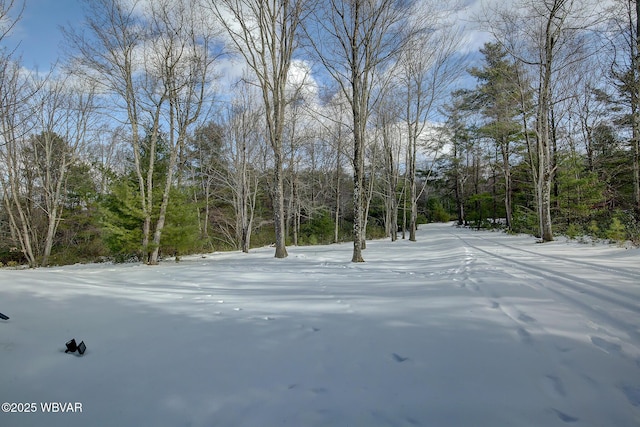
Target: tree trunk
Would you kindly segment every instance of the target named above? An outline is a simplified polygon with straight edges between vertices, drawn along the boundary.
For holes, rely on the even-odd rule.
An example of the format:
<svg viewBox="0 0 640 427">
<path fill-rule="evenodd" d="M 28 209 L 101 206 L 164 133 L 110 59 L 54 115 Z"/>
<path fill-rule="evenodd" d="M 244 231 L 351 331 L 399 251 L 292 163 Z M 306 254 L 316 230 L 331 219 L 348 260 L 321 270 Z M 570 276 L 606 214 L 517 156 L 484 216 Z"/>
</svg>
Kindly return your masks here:
<svg viewBox="0 0 640 427">
<path fill-rule="evenodd" d="M 633 115 L 633 164 L 634 186 L 634 202 L 636 215 L 640 217 L 640 114 L 637 106 Z"/>
<path fill-rule="evenodd" d="M 275 258 L 286 258 L 288 255 L 286 248 L 285 223 L 284 211 L 284 185 L 282 159 L 280 152 L 275 153 L 275 174 L 274 178 L 275 184 L 274 207 L 275 243 Z"/>
<path fill-rule="evenodd" d="M 417 135 L 416 123 L 412 123 L 412 121 L 409 104 L 407 104 L 407 131 L 408 135 L 407 148 L 407 175 L 409 194 L 409 222 L 408 226 L 409 232 L 409 240 L 416 242 L 417 202 L 416 167 Z"/>
<path fill-rule="evenodd" d="M 335 192 L 336 196 L 335 201 L 335 211 L 334 234 L 334 243 L 338 243 L 339 241 L 340 210 L 341 198 L 341 176 L 342 172 L 341 161 L 341 149 L 342 151 L 341 142 L 342 136 L 339 130 L 337 140 L 338 145 L 336 151 L 336 187 Z"/>
<path fill-rule="evenodd" d="M 510 147 L 508 141 L 503 141 L 501 145 L 502 156 L 503 166 L 503 174 L 505 182 L 505 194 L 504 201 L 506 216 L 506 226 L 508 230 L 512 230 L 512 185 L 511 178 L 510 161 L 509 162 L 510 155 Z"/>
<path fill-rule="evenodd" d="M 463 185 L 462 179 L 460 171 L 460 162 L 461 164 L 460 154 L 458 148 L 458 141 L 453 144 L 454 167 L 454 171 L 455 189 L 454 188 L 456 206 L 457 216 L 457 223 L 460 227 L 465 223 L 464 216 Z"/>
<path fill-rule="evenodd" d="M 551 91 L 552 65 L 554 58 L 554 51 L 557 35 L 561 29 L 555 27 L 554 21 L 560 5 L 556 4 L 547 19 L 545 33 L 543 57 L 540 67 L 540 79 L 538 93 L 538 103 L 536 123 L 538 173 L 538 183 L 536 187 L 538 191 L 538 210 L 540 225 L 540 235 L 543 242 L 553 241 L 551 206 L 551 189 L 553 181 L 554 171 L 552 166 L 549 119 L 551 108 Z"/>
<path fill-rule="evenodd" d="M 161 205 L 159 211 L 155 227 L 153 238 L 153 249 L 150 257 L 148 261 L 149 265 L 157 265 L 159 260 L 159 252 L 162 232 L 164 228 L 166 219 L 166 215 L 168 207 L 173 177 L 173 171 L 176 165 L 177 157 L 177 147 L 174 147 L 174 150 L 172 151 L 169 164 L 163 192 Z"/>
<path fill-rule="evenodd" d="M 389 225 L 389 230 L 391 241 L 396 241 L 398 234 L 398 202 L 396 193 L 397 181 L 398 180 L 393 155 L 392 148 L 388 146 L 387 162 L 388 166 L 388 183 L 387 192 Z"/>
<path fill-rule="evenodd" d="M 465 221 L 464 204 L 462 198 L 463 191 L 461 179 L 460 178 L 458 172 L 456 172 L 455 182 L 455 193 L 457 216 L 457 224 L 461 226 L 463 225 Z"/>
<path fill-rule="evenodd" d="M 635 0 L 635 16 L 636 20 L 635 43 L 632 44 L 631 61 L 633 81 L 631 90 L 632 118 L 633 159 L 634 187 L 634 202 L 636 214 L 640 219 L 640 57 L 640 0 Z"/>
<path fill-rule="evenodd" d="M 402 196 L 403 208 L 402 233 L 402 240 L 406 240 L 407 220 L 407 195 L 408 179 L 406 171 L 405 173 L 403 185 L 403 198 Z"/>
<path fill-rule="evenodd" d="M 353 200 L 354 208 L 353 239 L 353 247 L 352 262 L 364 262 L 362 254 L 362 237 L 364 225 L 363 222 L 363 194 L 364 190 L 363 186 L 364 162 L 362 137 L 357 130 L 354 136 L 354 158 L 353 162 L 354 170 L 353 180 L 354 184 Z M 359 114 L 354 111 L 354 122 L 356 130 L 360 126 L 359 121 Z"/>
<path fill-rule="evenodd" d="M 364 158 L 364 140 L 365 136 L 364 132 L 365 126 L 363 114 L 364 105 L 363 98 L 367 98 L 361 91 L 359 79 L 357 76 L 357 70 L 353 68 L 352 86 L 352 90 L 354 102 L 352 104 L 354 139 L 354 153 L 353 162 L 354 172 L 353 176 L 354 188 L 353 196 L 354 212 L 353 237 L 353 247 L 352 262 L 364 262 L 362 254 L 363 245 L 364 221 Z M 354 46 L 353 53 L 355 56 L 357 51 Z M 355 44 L 355 37 L 353 41 Z"/>
<path fill-rule="evenodd" d="M 367 191 L 365 199 L 365 205 L 363 211 L 363 221 L 364 225 L 363 228 L 362 249 L 366 249 L 366 232 L 368 224 L 369 213 L 371 201 L 373 197 L 373 193 L 375 181 L 375 170 L 377 162 L 377 150 L 375 146 L 374 146 L 370 160 L 371 164 L 370 174 L 370 178 L 368 182 Z"/>
</svg>

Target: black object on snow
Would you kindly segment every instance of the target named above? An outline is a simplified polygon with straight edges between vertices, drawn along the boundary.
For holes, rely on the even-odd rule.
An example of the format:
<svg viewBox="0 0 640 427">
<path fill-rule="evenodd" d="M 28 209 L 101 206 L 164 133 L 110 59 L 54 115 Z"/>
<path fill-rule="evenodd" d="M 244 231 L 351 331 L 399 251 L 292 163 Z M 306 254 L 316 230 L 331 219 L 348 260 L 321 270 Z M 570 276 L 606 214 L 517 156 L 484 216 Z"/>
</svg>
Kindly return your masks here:
<svg viewBox="0 0 640 427">
<path fill-rule="evenodd" d="M 67 349 L 64 353 L 72 353 L 76 351 L 78 351 L 80 355 L 84 354 L 86 350 L 86 346 L 83 340 L 81 343 L 77 345 L 75 339 L 71 339 L 65 344 Z"/>
<path fill-rule="evenodd" d="M 9 317 L 1 313 L 0 314 L 0 319 L 7 320 L 9 320 Z"/>
</svg>

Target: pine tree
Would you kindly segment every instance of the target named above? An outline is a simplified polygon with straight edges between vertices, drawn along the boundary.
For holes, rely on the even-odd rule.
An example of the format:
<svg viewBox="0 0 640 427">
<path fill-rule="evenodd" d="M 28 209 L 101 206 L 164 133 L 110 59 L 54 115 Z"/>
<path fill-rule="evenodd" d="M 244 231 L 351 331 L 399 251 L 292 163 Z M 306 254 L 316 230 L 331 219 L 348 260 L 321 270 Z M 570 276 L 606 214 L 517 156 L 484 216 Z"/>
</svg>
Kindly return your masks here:
<svg viewBox="0 0 640 427">
<path fill-rule="evenodd" d="M 480 134 L 494 141 L 501 155 L 502 161 L 501 165 L 504 182 L 504 202 L 507 228 L 512 229 L 512 213 L 513 209 L 511 167 L 512 143 L 520 138 L 521 130 L 519 117 L 520 113 L 520 99 L 516 64 L 508 59 L 508 55 L 502 46 L 496 43 L 486 43 L 480 51 L 484 56 L 485 64 L 483 68 L 473 68 L 469 70 L 470 74 L 478 79 L 478 86 L 471 92 L 472 102 L 486 121 L 479 129 Z"/>
<path fill-rule="evenodd" d="M 567 227 L 572 226 L 585 227 L 594 217 L 598 211 L 595 207 L 604 205 L 605 198 L 604 194 L 605 186 L 596 173 L 589 170 L 584 158 L 577 153 L 571 152 L 569 153 L 559 153 L 556 160 L 558 165 L 557 178 L 559 190 L 557 199 L 555 204 L 558 209 L 558 216 L 556 222 L 563 221 Z"/>
</svg>

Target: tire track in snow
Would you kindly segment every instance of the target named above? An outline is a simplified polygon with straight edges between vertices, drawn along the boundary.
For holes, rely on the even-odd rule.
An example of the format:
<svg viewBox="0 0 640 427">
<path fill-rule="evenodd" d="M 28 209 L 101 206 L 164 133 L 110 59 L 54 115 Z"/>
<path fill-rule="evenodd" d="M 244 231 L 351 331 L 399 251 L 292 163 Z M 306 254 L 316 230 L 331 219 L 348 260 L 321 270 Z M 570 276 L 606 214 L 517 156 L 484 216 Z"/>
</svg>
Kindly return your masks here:
<svg viewBox="0 0 640 427">
<path fill-rule="evenodd" d="M 568 294 L 567 289 L 590 297 L 628 310 L 636 314 L 640 314 L 640 307 L 635 303 L 628 300 L 638 297 L 629 295 L 623 300 L 614 295 L 606 294 L 609 293 L 617 294 L 610 289 L 604 289 L 596 284 L 582 278 L 550 269 L 538 264 L 535 268 L 524 262 L 516 259 L 491 252 L 470 243 L 466 239 L 454 234 L 459 239 L 466 245 L 495 259 L 506 261 L 510 267 L 540 278 L 560 286 L 562 290 L 537 282 L 539 286 L 551 292 L 564 298 L 564 299 L 617 328 L 621 329 L 636 341 L 635 345 L 640 345 L 640 334 L 637 329 L 637 323 L 629 323 L 613 317 L 609 312 L 596 306 L 587 304 Z"/>
<path fill-rule="evenodd" d="M 475 236 L 472 238 L 481 240 L 497 247 L 507 248 L 510 250 L 528 254 L 536 257 L 554 261 L 559 261 L 575 265 L 578 271 L 582 270 L 586 267 L 590 269 L 606 273 L 610 275 L 618 276 L 633 280 L 632 284 L 636 285 L 640 283 L 640 274 L 624 269 L 611 268 L 597 264 L 588 262 L 570 259 L 570 258 L 547 255 L 487 239 L 480 236 Z M 563 272 L 538 265 L 537 269 L 571 280 L 590 287 L 599 291 L 605 291 L 620 297 L 627 299 L 635 299 L 639 295 L 618 289 L 608 287 L 604 288 L 601 283 L 596 283 L 591 280 L 582 278 Z M 473 248 L 511 262 L 528 265 L 511 257 L 506 257 L 480 248 L 468 242 L 468 240 L 456 235 L 457 238 Z M 634 311 L 640 313 L 640 307 L 633 305 L 626 305 Z"/>
<path fill-rule="evenodd" d="M 480 294 L 490 301 L 490 308 L 498 311 L 513 324 L 515 334 L 522 345 L 529 346 L 532 350 L 551 357 L 555 357 L 559 359 L 557 355 L 558 349 L 545 343 L 534 340 L 534 336 L 530 330 L 534 329 L 535 333 L 548 334 L 545 328 L 538 323 L 536 319 L 512 304 L 495 301 L 502 296 L 494 293 L 489 294 L 473 279 L 472 268 L 477 264 L 478 260 L 471 249 L 467 242 L 460 238 L 460 240 L 464 245 L 465 259 L 454 272 L 462 275 L 462 282 L 459 286 L 466 289 L 475 295 Z M 562 407 L 564 401 L 569 395 L 561 374 L 557 369 L 553 369 L 550 373 L 544 374 L 539 378 L 539 386 L 541 390 L 549 399 L 548 411 L 565 423 L 574 423 L 580 419 L 565 411 L 560 410 L 556 407 Z M 562 366 L 558 362 L 555 366 Z M 471 281 L 471 286 L 467 285 Z"/>
<path fill-rule="evenodd" d="M 536 322 L 536 319 L 523 312 L 519 311 L 514 307 L 497 302 L 496 299 L 499 299 L 499 295 L 489 295 L 484 291 L 473 277 L 471 270 L 477 263 L 477 258 L 470 249 L 468 244 L 462 239 L 457 236 L 465 244 L 463 247 L 465 255 L 463 260 L 458 268 L 454 272 L 455 275 L 462 275 L 462 280 L 453 278 L 461 283 L 459 287 L 466 289 L 475 294 L 481 294 L 490 301 L 492 309 L 498 310 L 505 316 L 513 322 L 516 328 L 515 332 L 521 342 L 528 345 L 533 345 L 533 338 L 531 333 L 528 328 L 530 324 Z"/>
<path fill-rule="evenodd" d="M 472 238 L 481 240 L 492 244 L 496 246 L 501 246 L 511 250 L 525 253 L 539 257 L 556 261 L 561 261 L 577 265 L 582 267 L 586 267 L 611 274 L 612 273 L 620 276 L 624 276 L 635 280 L 640 278 L 640 274 L 637 272 L 618 267 L 614 268 L 609 267 L 587 261 L 577 260 L 565 257 L 547 255 L 542 253 L 529 250 L 503 243 L 494 241 L 481 236 L 475 236 Z"/>
<path fill-rule="evenodd" d="M 458 267 L 453 270 L 453 281 L 457 283 L 460 288 L 464 288 L 477 293 L 481 292 L 481 291 L 477 283 L 472 277 L 470 273 L 472 267 L 476 264 L 477 260 L 475 257 L 467 247 L 464 247 L 464 252 L 465 252 L 463 261 L 459 265 Z M 457 277 L 461 275 L 463 277 L 460 279 Z"/>
<path fill-rule="evenodd" d="M 453 233 L 463 244 L 467 254 L 474 251 L 488 255 L 491 259 L 501 263 L 500 270 L 521 282 L 522 278 L 509 273 L 504 267 L 519 271 L 534 280 L 527 280 L 527 285 L 533 288 L 542 289 L 559 297 L 598 322 L 590 326 L 598 332 L 588 336 L 592 345 L 612 356 L 631 362 L 640 367 L 640 359 L 637 355 L 640 341 L 639 322 L 628 322 L 627 319 L 636 319 L 640 309 L 634 302 L 638 300 L 638 295 L 602 286 L 593 281 L 555 270 L 547 264 L 527 262 L 495 253 L 472 244 L 466 239 Z M 560 354 L 568 350 L 535 340 L 529 329 L 533 328 L 536 332 L 549 333 L 542 325 L 537 323 L 537 319 L 518 309 L 513 305 L 496 302 L 500 295 L 494 294 L 488 295 L 483 291 L 481 292 L 490 299 L 492 309 L 499 310 L 514 322 L 517 335 L 523 344 L 530 345 L 540 351 L 548 356 L 562 358 Z M 561 405 L 564 400 L 570 396 L 570 389 L 566 387 L 567 383 L 559 372 L 551 372 L 540 378 L 540 389 L 552 400 L 549 409 L 562 423 L 575 423 L 581 420 L 570 411 L 564 410 Z M 640 387 L 624 382 L 615 385 L 633 406 L 640 406 Z M 570 365 L 559 363 L 570 375 L 570 384 L 576 382 L 576 378 L 582 379 L 582 388 L 588 385 L 597 393 L 600 386 L 588 377 L 581 378 L 579 371 L 574 371 Z M 563 259 L 589 274 L 589 269 L 610 273 L 618 271 L 567 259 Z M 539 257 L 540 254 L 483 239 L 483 241 Z M 625 270 L 618 277 L 633 278 L 638 276 Z M 615 330 L 612 335 L 605 328 L 601 328 L 599 323 L 612 326 Z M 589 304 L 590 299 L 613 305 L 613 309 L 605 304 Z M 625 351 L 622 345 L 631 345 L 631 353 Z M 547 259 L 555 259 L 550 256 L 541 256 L 543 262 Z M 566 264 L 557 267 L 566 269 Z M 628 339 L 619 339 L 626 334 Z M 618 310 L 614 307 L 619 307 L 626 310 Z M 618 339 L 622 344 L 613 341 Z"/>
</svg>

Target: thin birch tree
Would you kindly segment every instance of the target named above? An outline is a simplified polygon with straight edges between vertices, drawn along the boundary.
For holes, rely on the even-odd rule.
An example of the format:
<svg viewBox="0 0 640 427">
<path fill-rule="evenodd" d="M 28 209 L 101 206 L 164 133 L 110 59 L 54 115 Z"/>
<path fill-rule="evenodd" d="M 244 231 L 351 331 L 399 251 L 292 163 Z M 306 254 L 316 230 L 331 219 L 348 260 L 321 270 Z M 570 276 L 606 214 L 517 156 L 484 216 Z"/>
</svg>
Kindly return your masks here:
<svg viewBox="0 0 640 427">
<path fill-rule="evenodd" d="M 212 64 L 214 59 L 211 41 L 217 33 L 207 21 L 197 2 L 189 0 L 172 1 L 164 0 L 146 4 L 140 1 L 127 2 L 123 0 L 86 0 L 86 22 L 81 30 L 65 29 L 65 36 L 73 52 L 70 63 L 76 73 L 84 79 L 95 82 L 115 106 L 108 113 L 112 119 L 121 121 L 128 129 L 134 169 L 138 187 L 138 199 L 142 215 L 142 246 L 143 262 L 157 264 L 170 193 L 179 154 L 183 149 L 188 130 L 199 118 L 207 92 Z M 160 183 L 154 178 L 158 145 L 163 132 L 163 126 L 169 126 L 165 131 L 169 146 L 169 165 L 166 176 L 160 178 Z M 161 189 L 161 201 L 157 213 L 154 209 L 154 189 L 159 185 Z M 147 153 L 143 160 L 142 151 Z"/>
<path fill-rule="evenodd" d="M 210 0 L 211 9 L 228 33 L 231 43 L 244 59 L 255 77 L 261 92 L 265 110 L 265 117 L 268 139 L 273 151 L 274 169 L 274 215 L 275 237 L 275 258 L 287 258 L 285 227 L 284 163 L 285 159 L 283 143 L 285 111 L 288 101 L 286 88 L 294 53 L 298 44 L 297 36 L 307 0 Z"/>
<path fill-rule="evenodd" d="M 145 28 L 142 18 L 138 13 L 139 0 L 127 5 L 123 0 L 85 0 L 85 25 L 79 29 L 67 28 L 62 31 L 72 52 L 70 63 L 76 73 L 84 79 L 94 81 L 105 95 L 111 98 L 115 108 L 108 112 L 114 119 L 121 122 L 128 130 L 138 188 L 138 200 L 143 219 L 141 244 L 144 260 L 148 262 L 151 252 L 150 244 L 151 234 L 152 208 L 153 169 L 155 158 L 155 146 L 157 142 L 161 107 L 162 102 L 157 101 L 146 103 L 157 107 L 150 111 L 145 108 L 145 103 L 142 98 L 145 93 L 145 85 L 157 83 L 143 72 L 144 44 L 146 40 Z M 144 122 L 151 117 L 153 123 L 148 127 L 153 128 L 147 149 L 150 153 L 148 166 L 143 165 L 141 155 L 144 136 Z M 146 93 L 154 93 L 154 89 L 147 88 Z M 159 98 L 165 98 L 167 93 L 162 93 Z"/>
<path fill-rule="evenodd" d="M 190 128 L 199 120 L 204 103 L 207 96 L 210 82 L 212 65 L 216 56 L 212 49 L 213 39 L 216 34 L 203 17 L 203 12 L 196 3 L 189 0 L 164 0 L 153 2 L 151 6 L 151 33 L 159 35 L 153 42 L 153 51 L 163 88 L 160 93 L 167 94 L 160 98 L 160 102 L 166 102 L 164 121 L 168 122 L 168 145 L 170 152 L 166 176 L 162 188 L 162 197 L 153 234 L 153 249 L 148 263 L 157 265 L 162 232 L 165 225 L 170 194 L 175 174 L 181 174 L 177 171 L 179 154 L 183 152 Z M 158 131 L 154 121 L 154 133 Z M 151 139 L 157 142 L 157 135 Z"/>
</svg>

